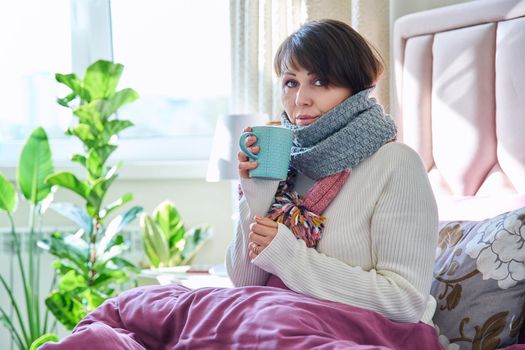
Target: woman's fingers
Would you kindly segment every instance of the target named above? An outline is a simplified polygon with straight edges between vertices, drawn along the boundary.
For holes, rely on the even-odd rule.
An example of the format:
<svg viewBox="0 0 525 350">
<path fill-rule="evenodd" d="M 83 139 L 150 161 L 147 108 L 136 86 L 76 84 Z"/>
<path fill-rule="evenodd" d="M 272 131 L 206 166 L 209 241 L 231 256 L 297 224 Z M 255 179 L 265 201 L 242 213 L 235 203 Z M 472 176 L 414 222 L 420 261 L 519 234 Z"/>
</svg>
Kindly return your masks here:
<svg viewBox="0 0 525 350">
<path fill-rule="evenodd" d="M 250 226 L 251 233 L 255 234 L 254 235 L 254 239 L 249 239 L 255 241 L 258 243 L 268 243 L 276 235 L 277 231 L 277 227 L 272 227 L 256 223 L 252 223 Z M 261 237 L 262 241 L 256 241 L 255 237 Z"/>
<path fill-rule="evenodd" d="M 259 235 L 252 231 L 252 232 L 249 233 L 248 237 L 249 241 L 261 246 L 265 246 L 269 243 L 267 241 L 268 239 L 264 236 Z"/>
<path fill-rule="evenodd" d="M 249 178 L 249 170 L 255 169 L 258 163 L 255 161 L 250 161 L 249 157 L 242 151 L 238 153 L 239 166 L 238 164 L 240 178 Z M 253 154 L 257 154 L 260 150 L 259 146 L 251 146 L 256 143 L 256 136 L 250 136 L 246 138 L 245 143 L 246 147 L 248 147 Z M 242 131 L 247 132 L 251 132 L 253 128 L 247 127 Z"/>
<path fill-rule="evenodd" d="M 244 162 L 240 162 L 238 167 L 241 171 L 253 169 L 257 167 L 257 162 L 253 161 L 255 162 L 247 161 L 242 161 Z"/>
<path fill-rule="evenodd" d="M 256 143 L 257 140 L 255 136 L 248 136 L 245 140 L 245 144 L 248 148 L 249 147 Z"/>
<path fill-rule="evenodd" d="M 248 148 L 256 142 L 256 137 L 252 135 L 245 138 L 245 144 Z M 242 131 L 245 132 L 251 132 L 252 130 L 252 128 L 251 127 L 247 127 Z"/>
<path fill-rule="evenodd" d="M 267 217 L 261 217 L 257 215 L 255 215 L 254 218 L 256 222 L 256 223 L 272 228 L 277 228 L 278 226 L 277 222 Z"/>
<path fill-rule="evenodd" d="M 249 160 L 248 156 L 244 153 L 244 152 L 240 151 L 238 153 L 238 158 L 239 162 L 245 162 Z"/>
<path fill-rule="evenodd" d="M 253 260 L 254 259 L 263 251 L 266 246 L 263 246 L 258 244 L 254 242 L 250 242 L 248 245 L 248 254 L 249 258 Z"/>
<path fill-rule="evenodd" d="M 240 177 L 245 178 L 249 178 L 249 170 L 254 169 L 257 167 L 258 163 L 255 161 L 249 161 L 248 157 L 243 153 L 239 151 L 238 155 L 239 165 L 238 163 L 239 173 Z"/>
</svg>

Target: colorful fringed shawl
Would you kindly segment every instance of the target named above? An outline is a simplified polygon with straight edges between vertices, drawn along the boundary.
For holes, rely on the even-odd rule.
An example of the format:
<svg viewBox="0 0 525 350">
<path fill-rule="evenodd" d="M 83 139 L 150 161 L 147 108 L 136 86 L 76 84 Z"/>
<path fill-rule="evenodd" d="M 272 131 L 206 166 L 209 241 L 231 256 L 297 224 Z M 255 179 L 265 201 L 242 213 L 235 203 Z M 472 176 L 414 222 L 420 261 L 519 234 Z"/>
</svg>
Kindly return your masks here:
<svg viewBox="0 0 525 350">
<path fill-rule="evenodd" d="M 273 203 L 269 211 L 267 216 L 275 221 L 283 224 L 289 228 L 297 238 L 305 241 L 307 246 L 315 248 L 321 237 L 321 233 L 326 219 L 321 215 L 336 196 L 350 174 L 349 169 L 324 178 L 316 182 L 303 197 L 293 190 L 293 183 L 297 172 L 291 169 L 287 180 L 280 183 Z"/>
</svg>

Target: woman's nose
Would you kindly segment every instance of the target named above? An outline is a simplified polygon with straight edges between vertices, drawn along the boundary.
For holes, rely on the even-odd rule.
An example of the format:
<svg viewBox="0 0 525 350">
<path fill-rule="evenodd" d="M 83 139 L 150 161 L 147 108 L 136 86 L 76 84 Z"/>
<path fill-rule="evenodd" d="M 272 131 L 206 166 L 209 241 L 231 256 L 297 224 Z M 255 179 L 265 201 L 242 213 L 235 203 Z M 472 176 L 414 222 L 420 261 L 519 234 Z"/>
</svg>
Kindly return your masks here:
<svg viewBox="0 0 525 350">
<path fill-rule="evenodd" d="M 312 104 L 312 98 L 309 90 L 307 89 L 302 87 L 297 90 L 296 99 L 296 105 L 299 106 L 307 106 Z"/>
</svg>

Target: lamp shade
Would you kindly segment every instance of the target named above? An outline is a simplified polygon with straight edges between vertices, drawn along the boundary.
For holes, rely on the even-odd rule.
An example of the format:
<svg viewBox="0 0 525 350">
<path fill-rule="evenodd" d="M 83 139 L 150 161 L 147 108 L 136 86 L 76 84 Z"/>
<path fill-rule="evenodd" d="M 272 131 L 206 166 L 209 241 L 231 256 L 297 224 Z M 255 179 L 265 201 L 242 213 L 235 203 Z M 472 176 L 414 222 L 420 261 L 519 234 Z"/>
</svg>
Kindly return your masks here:
<svg viewBox="0 0 525 350">
<path fill-rule="evenodd" d="M 268 114 L 226 114 L 220 116 L 217 122 L 209 161 L 206 180 L 212 182 L 223 180 L 231 180 L 238 179 L 238 164 L 237 155 L 240 150 L 238 143 L 239 138 L 244 129 L 249 126 L 265 125 L 269 119 Z"/>
</svg>

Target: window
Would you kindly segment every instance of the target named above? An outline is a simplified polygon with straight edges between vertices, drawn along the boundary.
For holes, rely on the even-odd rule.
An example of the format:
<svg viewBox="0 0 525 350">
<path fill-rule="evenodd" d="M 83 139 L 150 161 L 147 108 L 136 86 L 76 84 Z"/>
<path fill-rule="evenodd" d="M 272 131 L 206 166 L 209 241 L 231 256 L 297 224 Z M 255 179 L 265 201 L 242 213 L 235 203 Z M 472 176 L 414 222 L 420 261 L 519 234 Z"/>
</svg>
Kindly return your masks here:
<svg viewBox="0 0 525 350">
<path fill-rule="evenodd" d="M 116 157 L 128 161 L 208 159 L 216 119 L 219 115 L 228 112 L 230 88 L 230 55 L 229 0 L 105 0 L 97 1 L 71 0 L 22 0 L 0 4 L 0 44 L 9 54 L 0 57 L 0 165 L 15 163 L 22 143 L 36 126 L 43 125 L 51 138 L 55 161 L 66 161 L 72 153 L 71 148 L 53 145 L 62 142 L 73 142 L 70 138 L 63 140 L 63 133 L 73 118 L 70 111 L 56 104 L 56 97 L 63 97 L 68 91 L 54 80 L 54 72 L 82 74 L 87 66 L 98 58 L 111 59 L 126 66 L 118 88 L 130 87 L 136 90 L 142 98 L 118 111 L 119 116 L 134 122 L 135 126 L 123 132 Z"/>
<path fill-rule="evenodd" d="M 143 144 L 151 144 L 156 157 L 167 159 L 175 153 L 175 158 L 207 158 L 211 146 L 210 142 L 218 115 L 228 111 L 230 88 L 230 45 L 228 0 L 111 0 L 113 50 L 114 60 L 125 65 L 121 86 L 133 87 L 140 95 L 140 99 L 121 110 L 121 116 L 134 122 L 135 126 L 123 132 L 123 138 L 141 138 Z M 166 148 L 154 147 L 153 144 L 165 144 Z"/>
<path fill-rule="evenodd" d="M 54 72 L 70 72 L 72 68 L 71 29 L 71 8 L 69 0 L 33 1 L 8 1 L 0 2 L 0 45 L 2 52 L 0 59 L 0 164 L 15 164 L 20 149 L 19 145 L 37 125 L 44 125 L 50 137 L 62 138 L 72 115 L 56 103 L 56 96 L 63 93 L 54 78 Z"/>
</svg>

